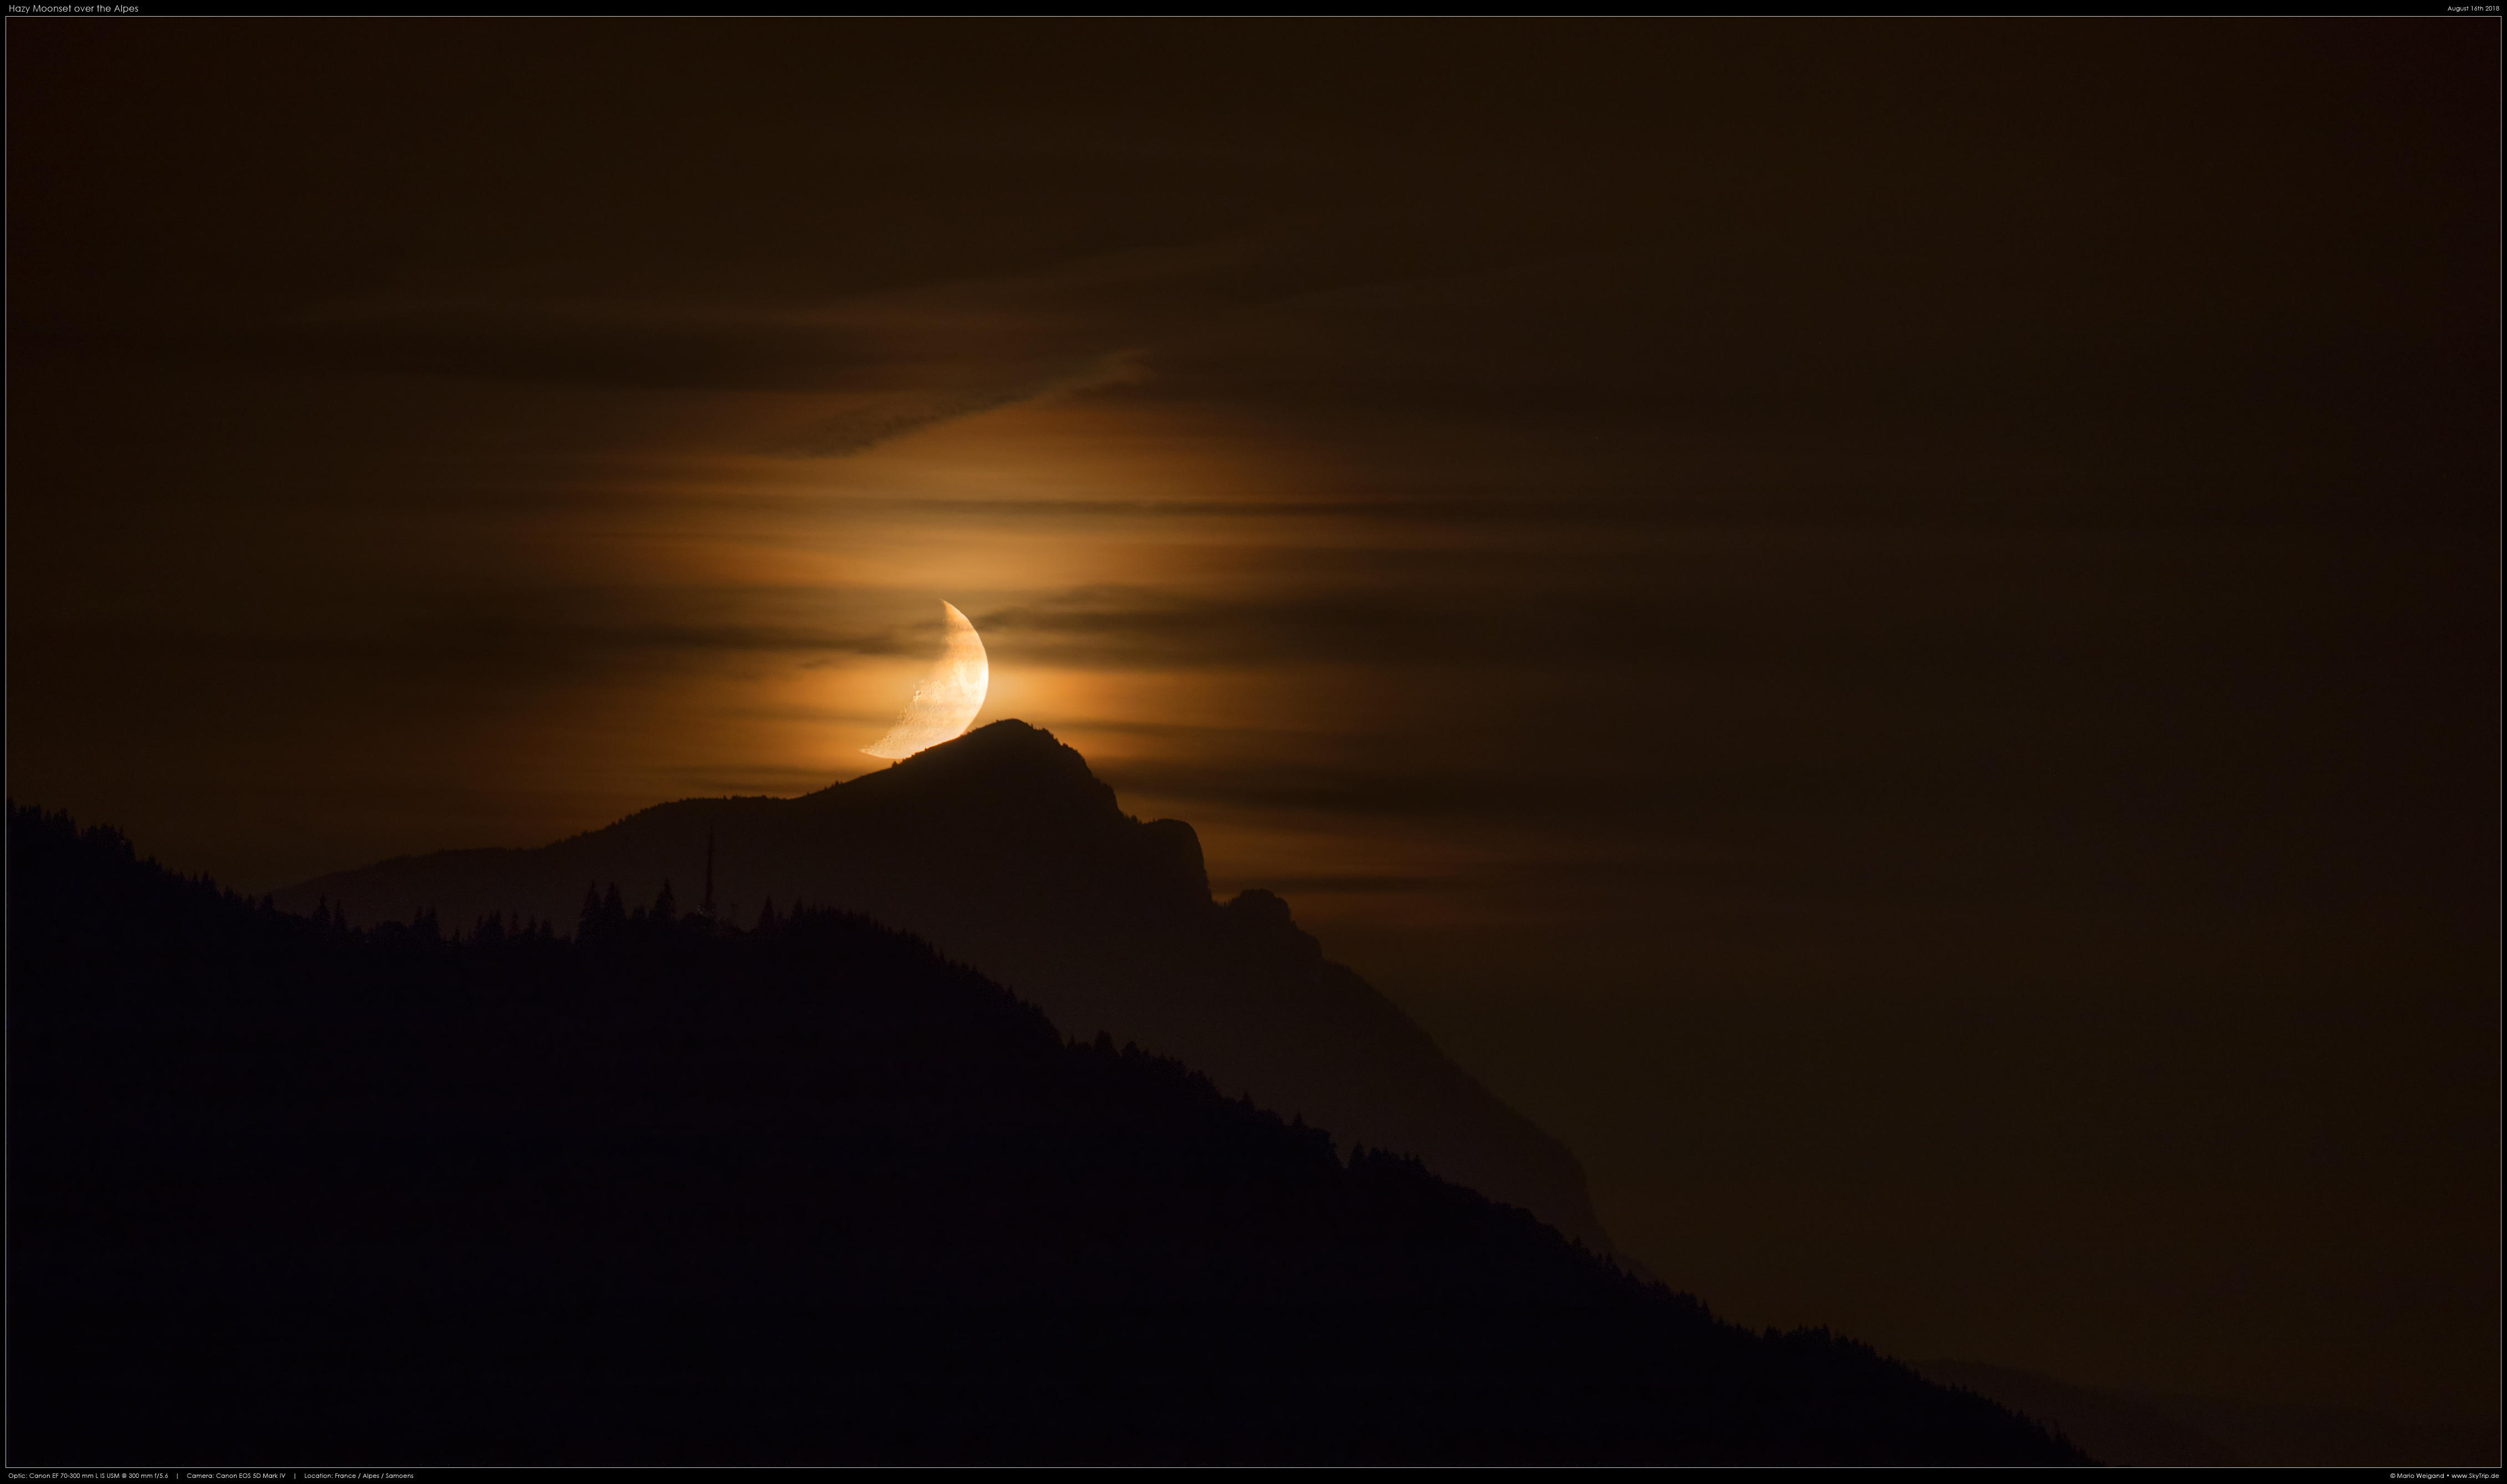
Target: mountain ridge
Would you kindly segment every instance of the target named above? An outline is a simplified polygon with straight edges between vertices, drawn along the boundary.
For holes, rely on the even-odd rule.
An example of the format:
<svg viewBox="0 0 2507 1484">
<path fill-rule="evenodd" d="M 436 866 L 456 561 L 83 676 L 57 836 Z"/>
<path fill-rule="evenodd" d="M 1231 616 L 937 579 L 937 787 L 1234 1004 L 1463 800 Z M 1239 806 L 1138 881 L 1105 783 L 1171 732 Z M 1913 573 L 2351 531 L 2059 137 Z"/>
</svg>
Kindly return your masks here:
<svg viewBox="0 0 2507 1484">
<path fill-rule="evenodd" d="M 1337 1157 L 1326 1133 L 1231 1099 L 1174 1060 L 1063 1036 L 1037 1008 L 914 938 L 831 908 L 786 914 L 745 930 L 603 894 L 573 938 L 491 918 L 464 942 L 420 920 L 360 931 L 331 913 L 302 918 L 139 860 L 121 835 L 13 806 L 9 814 L 11 1458 L 24 1466 L 440 1465 L 2081 1463 L 2079 1452 L 2014 1413 L 1823 1330 L 1756 1333 L 1717 1320 L 1692 1298 L 1631 1277 L 1535 1219 L 1379 1150 Z"/>
<path fill-rule="evenodd" d="M 671 884 L 683 903 L 698 900 L 710 860 L 713 897 L 746 921 L 768 901 L 840 907 L 917 935 L 1040 1005 L 1066 1032 L 1086 1039 L 1101 1032 L 1194 1066 L 1228 1093 L 1332 1129 L 1347 1140 L 1416 1154 L 1439 1174 L 1534 1214 L 1597 1250 L 1613 1250 L 1573 1153 L 1449 1061 L 1423 1029 L 1355 971 L 1330 959 L 1279 897 L 1258 887 L 1214 902 L 1197 832 L 1181 819 L 1137 820 L 1077 751 L 1043 730 L 1006 719 L 866 775 L 789 799 L 757 796 L 669 801 L 541 848 L 487 848 L 404 856 L 312 879 L 274 895 L 291 912 L 333 906 L 360 926 L 430 913 L 457 927 L 490 915 L 572 923 L 588 889 L 615 886 L 638 901 Z"/>
</svg>

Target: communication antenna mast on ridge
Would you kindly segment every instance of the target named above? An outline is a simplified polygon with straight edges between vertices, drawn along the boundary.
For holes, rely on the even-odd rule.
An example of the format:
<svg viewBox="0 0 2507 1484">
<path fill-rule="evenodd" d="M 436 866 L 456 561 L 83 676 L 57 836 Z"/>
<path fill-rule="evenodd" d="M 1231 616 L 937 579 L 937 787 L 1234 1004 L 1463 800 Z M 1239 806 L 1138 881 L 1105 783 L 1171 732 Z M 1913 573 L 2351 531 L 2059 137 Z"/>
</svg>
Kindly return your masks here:
<svg viewBox="0 0 2507 1484">
<path fill-rule="evenodd" d="M 715 832 L 709 826 L 704 893 L 701 904 L 701 911 L 709 919 L 713 916 L 715 906 L 713 892 L 713 875 L 715 849 Z"/>
</svg>

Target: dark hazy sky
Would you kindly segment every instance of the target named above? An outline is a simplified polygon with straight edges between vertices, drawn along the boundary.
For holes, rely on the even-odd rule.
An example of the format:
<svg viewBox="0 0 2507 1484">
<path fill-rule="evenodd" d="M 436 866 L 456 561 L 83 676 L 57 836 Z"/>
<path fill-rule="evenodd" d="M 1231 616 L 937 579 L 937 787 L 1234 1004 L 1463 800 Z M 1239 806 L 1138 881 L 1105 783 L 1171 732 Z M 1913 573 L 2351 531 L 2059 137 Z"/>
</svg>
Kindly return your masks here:
<svg viewBox="0 0 2507 1484">
<path fill-rule="evenodd" d="M 546 842 L 685 794 L 799 793 L 860 773 L 955 601 L 992 647 L 991 704 L 1079 746 L 1135 814 L 1194 820 L 1221 892 L 1262 884 L 1488 1083 L 1580 1151 L 1614 1233 L 1661 1276 L 1748 1323 L 1826 1322 L 1907 1356 L 1975 1358 L 2089 1382 L 2494 1417 L 2498 1368 L 2496 21 L 1649 23 L 390 22 L 12 20 L 9 24 L 9 790 L 122 827 L 169 863 L 259 890 L 400 852 Z"/>
</svg>

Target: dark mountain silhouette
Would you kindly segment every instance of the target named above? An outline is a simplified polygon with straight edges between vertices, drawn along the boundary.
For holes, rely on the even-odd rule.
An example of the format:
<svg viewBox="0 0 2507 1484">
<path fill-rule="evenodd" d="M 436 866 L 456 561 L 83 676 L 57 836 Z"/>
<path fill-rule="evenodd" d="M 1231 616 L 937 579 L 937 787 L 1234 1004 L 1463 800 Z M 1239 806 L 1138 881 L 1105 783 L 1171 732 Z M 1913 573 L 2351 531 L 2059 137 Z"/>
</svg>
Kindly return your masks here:
<svg viewBox="0 0 2507 1484">
<path fill-rule="evenodd" d="M 309 882 L 276 896 L 281 907 L 305 913 L 327 900 L 361 926 L 433 910 L 446 923 L 471 923 L 491 912 L 572 924 L 589 883 L 620 883 L 631 900 L 649 901 L 667 884 L 694 900 L 711 863 L 711 895 L 749 923 L 767 901 L 840 907 L 920 935 L 1040 1006 L 1063 1031 L 1088 1039 L 1101 1031 L 1196 1067 L 1226 1092 L 1334 1130 L 1342 1139 L 1415 1154 L 1439 1174 L 1526 1211 L 1601 1251 L 1610 1249 L 1573 1154 L 1445 1059 L 1420 1028 L 1353 971 L 1326 959 L 1277 896 L 1258 889 L 1214 905 L 1196 833 L 1183 821 L 1132 819 L 1073 749 L 1014 719 L 998 722 L 879 772 L 796 799 L 695 799 L 654 807 L 605 828 L 541 849 L 459 851 L 395 860 Z"/>
<path fill-rule="evenodd" d="M 359 932 L 330 912 L 300 919 L 141 863 L 119 835 L 10 810 L 10 1456 L 13 1466 L 948 1462 L 2078 1462 L 2077 1452 L 2013 1414 L 1821 1331 L 1753 1335 L 1407 1159 L 1361 1151 L 1344 1166 L 1323 1134 L 1223 1097 L 1195 1072 L 1107 1040 L 1066 1042 L 1038 1010 L 914 939 L 835 911 L 787 912 L 745 933 L 600 894 L 574 938 L 492 919 L 455 941 L 429 919 Z"/>
<path fill-rule="evenodd" d="M 2077 1387 L 2036 1373 L 1972 1362 L 1921 1362 L 1916 1368 L 1929 1378 L 1986 1396 L 2021 1414 L 2055 1427 L 2104 1464 L 2121 1466 L 2234 1467 L 2249 1462 L 2233 1450 L 2137 1395 L 2110 1390 Z"/>
<path fill-rule="evenodd" d="M 2501 1434 L 2494 1423 L 2411 1421 L 2361 1409 L 2082 1387 L 2033 1372 L 1968 1361 L 1923 1361 L 1915 1369 L 1934 1380 L 1968 1390 L 2056 1428 L 2103 1463 L 2120 1466 L 2431 1468 L 2498 1466 Z"/>
</svg>

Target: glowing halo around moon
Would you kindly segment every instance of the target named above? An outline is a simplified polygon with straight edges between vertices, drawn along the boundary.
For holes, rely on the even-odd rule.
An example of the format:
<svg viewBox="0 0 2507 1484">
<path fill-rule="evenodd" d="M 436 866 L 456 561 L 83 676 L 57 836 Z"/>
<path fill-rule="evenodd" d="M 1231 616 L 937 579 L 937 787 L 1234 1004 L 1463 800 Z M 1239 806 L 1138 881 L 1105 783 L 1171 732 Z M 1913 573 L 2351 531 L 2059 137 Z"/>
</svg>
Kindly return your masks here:
<svg viewBox="0 0 2507 1484">
<path fill-rule="evenodd" d="M 874 745 L 859 750 L 876 757 L 899 760 L 964 734 L 982 707 L 989 686 L 989 664 L 984 644 L 973 626 L 956 606 L 943 601 L 947 637 L 943 652 L 927 673 L 916 683 L 911 701 L 887 736 Z"/>
</svg>

